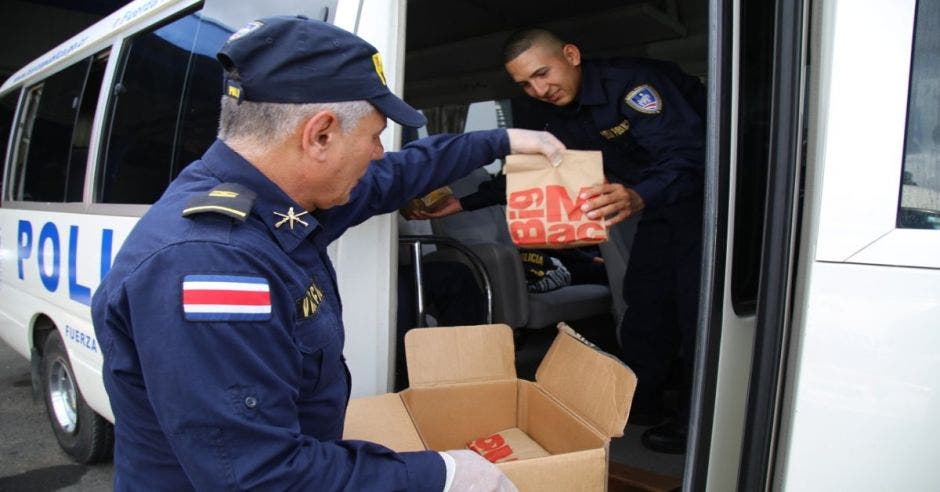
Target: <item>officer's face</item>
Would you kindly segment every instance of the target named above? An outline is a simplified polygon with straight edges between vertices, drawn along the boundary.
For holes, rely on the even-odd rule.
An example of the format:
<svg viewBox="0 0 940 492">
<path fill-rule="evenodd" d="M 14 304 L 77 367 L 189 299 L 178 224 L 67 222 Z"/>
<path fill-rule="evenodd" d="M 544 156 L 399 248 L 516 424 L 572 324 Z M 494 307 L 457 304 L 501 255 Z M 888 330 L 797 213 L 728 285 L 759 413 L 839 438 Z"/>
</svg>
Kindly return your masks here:
<svg viewBox="0 0 940 492">
<path fill-rule="evenodd" d="M 536 44 L 506 64 L 505 67 L 511 78 L 531 97 L 558 106 L 565 106 L 575 100 L 579 94 L 581 76 L 580 65 L 580 52 L 576 46 L 568 44 L 562 48 Z"/>
<path fill-rule="evenodd" d="M 348 203 L 352 189 L 364 175 L 371 161 L 382 158 L 384 154 L 384 149 L 379 137 L 386 126 L 386 117 L 378 111 L 373 110 L 370 114 L 362 118 L 357 126 L 348 133 L 341 133 L 338 148 L 340 152 L 332 165 L 328 192 L 324 194 L 329 200 L 329 204 L 322 204 L 317 208 L 323 208 Z"/>
</svg>

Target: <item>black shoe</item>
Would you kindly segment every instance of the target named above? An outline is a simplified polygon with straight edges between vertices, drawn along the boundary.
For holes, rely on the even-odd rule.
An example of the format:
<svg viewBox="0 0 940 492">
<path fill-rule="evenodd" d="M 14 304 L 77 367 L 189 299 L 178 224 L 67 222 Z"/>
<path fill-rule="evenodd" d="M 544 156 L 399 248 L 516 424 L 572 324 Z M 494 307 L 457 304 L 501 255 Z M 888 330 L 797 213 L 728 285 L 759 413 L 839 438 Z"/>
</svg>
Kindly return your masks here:
<svg viewBox="0 0 940 492">
<path fill-rule="evenodd" d="M 688 430 L 687 424 L 684 423 L 680 424 L 672 420 L 663 424 L 649 429 L 642 434 L 641 441 L 644 447 L 656 452 L 672 454 L 685 454 Z"/>
</svg>

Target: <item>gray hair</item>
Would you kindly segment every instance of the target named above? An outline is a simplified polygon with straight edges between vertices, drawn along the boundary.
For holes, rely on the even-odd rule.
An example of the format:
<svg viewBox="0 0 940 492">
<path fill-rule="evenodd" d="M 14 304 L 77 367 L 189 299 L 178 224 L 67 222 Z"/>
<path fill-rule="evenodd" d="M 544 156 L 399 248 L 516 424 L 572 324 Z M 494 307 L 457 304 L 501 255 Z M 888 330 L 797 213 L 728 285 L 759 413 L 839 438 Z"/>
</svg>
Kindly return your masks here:
<svg viewBox="0 0 940 492">
<path fill-rule="evenodd" d="M 337 115 L 343 132 L 348 134 L 358 125 L 361 119 L 371 113 L 375 108 L 366 100 L 341 102 L 296 104 L 243 101 L 239 102 L 232 98 L 222 96 L 218 138 L 229 143 L 235 142 L 253 147 L 259 150 L 265 150 L 285 140 L 303 120 L 323 111 L 332 111 Z"/>
<path fill-rule="evenodd" d="M 545 29 L 539 28 L 531 28 L 513 32 L 504 43 L 503 48 L 504 63 L 508 63 L 536 44 L 542 44 L 547 47 L 560 50 L 564 46 L 565 42 L 554 33 Z"/>
</svg>

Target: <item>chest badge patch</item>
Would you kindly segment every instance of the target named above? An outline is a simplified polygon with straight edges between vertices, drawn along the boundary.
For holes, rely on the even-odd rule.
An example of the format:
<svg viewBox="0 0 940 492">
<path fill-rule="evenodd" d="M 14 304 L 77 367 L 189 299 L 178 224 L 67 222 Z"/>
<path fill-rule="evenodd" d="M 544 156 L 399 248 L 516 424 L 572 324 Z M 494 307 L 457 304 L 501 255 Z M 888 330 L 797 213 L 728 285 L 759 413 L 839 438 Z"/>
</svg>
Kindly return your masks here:
<svg viewBox="0 0 940 492">
<path fill-rule="evenodd" d="M 304 294 L 304 296 L 297 300 L 297 312 L 299 319 L 304 319 L 313 316 L 317 311 L 324 298 L 324 295 L 322 291 L 315 283 L 311 283 Z"/>
<path fill-rule="evenodd" d="M 287 222 L 292 231 L 294 228 L 294 223 L 297 222 L 307 228 L 308 223 L 299 218 L 309 213 L 305 211 L 299 213 L 295 213 L 293 207 L 290 207 L 286 213 L 278 212 L 276 211 L 272 213 L 279 217 L 283 218 L 274 224 L 274 228 L 279 228 Z"/>
<path fill-rule="evenodd" d="M 651 86 L 647 84 L 643 84 L 634 88 L 628 92 L 624 98 L 624 102 L 631 108 L 641 113 L 648 114 L 657 114 L 661 112 L 663 103 L 661 98 L 657 91 Z"/>
<path fill-rule="evenodd" d="M 270 289 L 267 280 L 261 277 L 228 275 L 185 275 L 182 284 L 182 301 L 184 318 L 189 321 L 265 321 L 271 318 L 271 305 Z"/>
<path fill-rule="evenodd" d="M 606 129 L 600 131 L 600 134 L 608 140 L 612 140 L 625 134 L 629 131 L 630 123 L 625 118 L 622 122 L 610 128 Z"/>
</svg>

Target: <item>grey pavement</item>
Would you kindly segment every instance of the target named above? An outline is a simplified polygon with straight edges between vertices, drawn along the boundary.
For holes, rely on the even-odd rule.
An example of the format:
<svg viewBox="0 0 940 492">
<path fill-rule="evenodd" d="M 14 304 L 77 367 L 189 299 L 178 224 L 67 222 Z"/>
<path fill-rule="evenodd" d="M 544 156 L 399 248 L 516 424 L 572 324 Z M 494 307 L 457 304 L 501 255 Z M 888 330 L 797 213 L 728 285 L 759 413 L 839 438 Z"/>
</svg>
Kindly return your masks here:
<svg viewBox="0 0 940 492">
<path fill-rule="evenodd" d="M 33 401 L 30 379 L 30 366 L 28 361 L 0 340 L 0 492 L 28 491 L 33 492 L 60 491 L 112 491 L 113 466 L 110 462 L 89 466 L 77 464 L 59 448 L 49 424 L 42 399 Z"/>
</svg>

